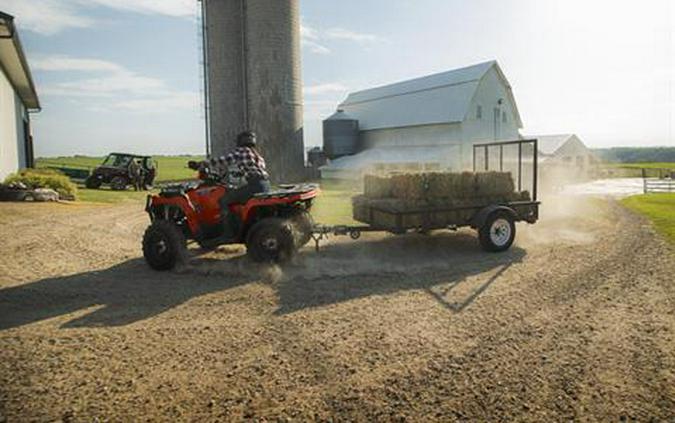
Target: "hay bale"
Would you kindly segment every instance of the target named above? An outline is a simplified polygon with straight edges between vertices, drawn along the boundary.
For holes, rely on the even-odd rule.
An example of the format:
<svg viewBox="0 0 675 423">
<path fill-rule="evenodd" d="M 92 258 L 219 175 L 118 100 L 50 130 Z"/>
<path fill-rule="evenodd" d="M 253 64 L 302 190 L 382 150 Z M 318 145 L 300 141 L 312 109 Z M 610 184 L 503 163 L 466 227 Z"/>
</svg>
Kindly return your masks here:
<svg viewBox="0 0 675 423">
<path fill-rule="evenodd" d="M 368 198 L 362 195 L 352 197 L 352 209 L 353 219 L 360 222 L 368 223 L 369 219 L 369 214 L 370 206 L 369 208 Z"/>
<path fill-rule="evenodd" d="M 369 174 L 364 176 L 364 196 L 371 198 L 386 198 L 392 196 L 392 191 L 391 178 L 379 176 L 377 175 Z"/>
<path fill-rule="evenodd" d="M 393 229 L 419 227 L 438 227 L 467 222 L 475 212 L 471 207 L 480 207 L 490 204 L 506 203 L 510 201 L 529 200 L 529 192 L 514 192 L 514 183 L 510 173 L 504 172 L 464 173 L 434 172 L 432 173 L 417 173 L 397 174 L 386 177 L 367 174 L 364 180 L 364 195 L 353 198 L 353 216 L 355 220 L 375 226 Z M 469 209 L 457 210 L 442 210 L 456 207 Z M 398 215 L 411 210 L 418 213 Z"/>
<path fill-rule="evenodd" d="M 421 173 L 413 174 L 412 172 L 407 174 L 399 174 L 391 176 L 391 184 L 393 197 L 405 200 L 417 200 L 426 198 L 426 195 L 429 188 L 428 181 L 426 175 Z"/>
<path fill-rule="evenodd" d="M 476 174 L 476 189 L 479 194 L 487 196 L 498 195 L 509 195 L 513 193 L 515 188 L 513 180 L 510 173 L 506 172 L 485 172 Z"/>
<path fill-rule="evenodd" d="M 428 175 L 428 180 L 429 186 L 428 193 L 428 197 L 432 199 L 459 197 L 458 193 L 462 191 L 461 181 L 461 175 L 457 173 L 442 173 L 432 173 Z"/>
</svg>

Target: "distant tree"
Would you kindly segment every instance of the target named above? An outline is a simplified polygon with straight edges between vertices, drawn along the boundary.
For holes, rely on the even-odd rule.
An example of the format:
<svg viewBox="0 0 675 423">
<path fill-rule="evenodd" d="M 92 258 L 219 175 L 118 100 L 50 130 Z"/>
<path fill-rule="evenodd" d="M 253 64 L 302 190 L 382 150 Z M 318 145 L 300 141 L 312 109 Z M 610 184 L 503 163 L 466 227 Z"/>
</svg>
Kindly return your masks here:
<svg viewBox="0 0 675 423">
<path fill-rule="evenodd" d="M 675 147 L 614 147 L 616 148 L 598 149 L 593 149 L 594 153 L 601 159 L 608 162 L 623 163 L 661 162 L 675 162 Z"/>
</svg>

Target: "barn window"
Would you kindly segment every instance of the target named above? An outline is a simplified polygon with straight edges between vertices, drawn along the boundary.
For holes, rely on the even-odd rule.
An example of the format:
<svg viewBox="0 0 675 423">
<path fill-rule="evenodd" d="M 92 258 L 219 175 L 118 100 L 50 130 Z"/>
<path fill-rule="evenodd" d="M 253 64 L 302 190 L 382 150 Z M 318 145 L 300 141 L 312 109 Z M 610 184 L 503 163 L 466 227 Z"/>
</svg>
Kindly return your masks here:
<svg viewBox="0 0 675 423">
<path fill-rule="evenodd" d="M 507 115 L 505 111 L 503 111 L 502 114 L 502 122 L 505 123 L 507 122 Z"/>
<path fill-rule="evenodd" d="M 478 119 L 482 119 L 482 106 L 480 105 L 477 106 L 476 118 Z"/>
</svg>

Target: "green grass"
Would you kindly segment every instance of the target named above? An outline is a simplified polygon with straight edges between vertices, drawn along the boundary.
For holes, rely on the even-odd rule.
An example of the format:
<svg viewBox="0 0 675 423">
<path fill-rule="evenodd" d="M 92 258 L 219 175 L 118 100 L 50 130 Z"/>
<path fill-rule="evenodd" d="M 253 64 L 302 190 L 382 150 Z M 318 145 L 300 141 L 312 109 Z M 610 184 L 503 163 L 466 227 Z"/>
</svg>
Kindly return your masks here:
<svg viewBox="0 0 675 423">
<path fill-rule="evenodd" d="M 646 162 L 644 163 L 609 163 L 608 166 L 613 167 L 635 169 L 640 169 L 644 168 L 649 169 L 675 169 L 675 162 Z"/>
<path fill-rule="evenodd" d="M 675 243 L 675 194 L 658 193 L 660 194 L 649 194 L 632 196 L 622 200 L 622 203 L 629 208 L 648 217 L 653 223 L 658 232 L 662 234 L 670 241 Z"/>
<path fill-rule="evenodd" d="M 188 179 L 194 177 L 195 172 L 186 167 L 188 160 L 202 160 L 204 156 L 191 156 L 185 155 L 183 156 L 153 156 L 157 162 L 158 166 L 157 182 L 181 180 L 182 179 Z M 99 165 L 105 157 L 75 156 L 69 157 L 61 157 L 39 158 L 35 161 L 38 168 L 43 167 L 59 167 L 82 168 L 92 169 Z"/>
<path fill-rule="evenodd" d="M 351 197 L 359 193 L 361 188 L 357 184 L 340 181 L 323 180 L 319 182 L 321 187 L 321 193 L 315 202 L 312 212 L 315 222 L 330 225 L 337 225 L 341 224 L 348 225 L 353 225 L 359 223 L 352 219 L 352 214 Z"/>
<path fill-rule="evenodd" d="M 112 190 L 107 187 L 103 187 L 99 189 L 88 189 L 81 185 L 78 185 L 78 199 L 83 202 L 102 203 L 112 203 L 135 202 L 141 203 L 145 201 L 146 196 L 152 192 L 147 191 L 134 191 L 132 188 L 125 191 L 116 191 Z"/>
</svg>

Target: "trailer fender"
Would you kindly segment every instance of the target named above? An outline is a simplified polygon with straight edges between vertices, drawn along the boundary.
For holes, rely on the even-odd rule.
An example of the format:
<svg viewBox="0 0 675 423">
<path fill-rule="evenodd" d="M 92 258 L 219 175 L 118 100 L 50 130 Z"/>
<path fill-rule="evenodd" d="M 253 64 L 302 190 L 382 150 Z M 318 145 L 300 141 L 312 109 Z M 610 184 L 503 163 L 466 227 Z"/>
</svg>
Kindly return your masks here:
<svg viewBox="0 0 675 423">
<path fill-rule="evenodd" d="M 478 229 L 482 227 L 485 223 L 489 216 L 493 213 L 497 211 L 502 211 L 507 213 L 515 220 L 517 220 L 517 213 L 511 208 L 507 206 L 501 205 L 491 205 L 482 209 L 472 218 L 471 223 L 471 227 L 474 229 Z"/>
</svg>

